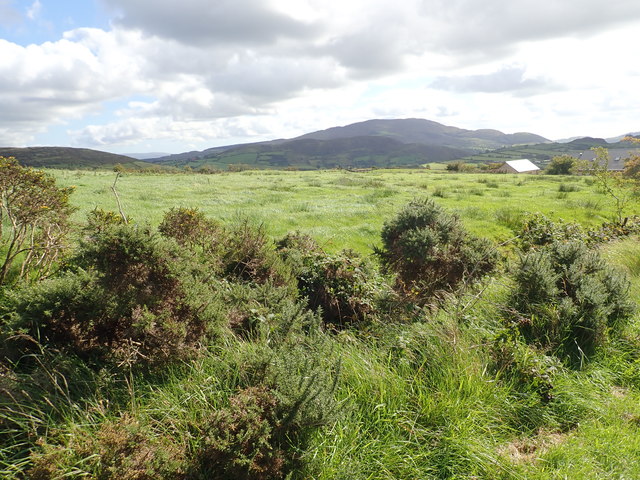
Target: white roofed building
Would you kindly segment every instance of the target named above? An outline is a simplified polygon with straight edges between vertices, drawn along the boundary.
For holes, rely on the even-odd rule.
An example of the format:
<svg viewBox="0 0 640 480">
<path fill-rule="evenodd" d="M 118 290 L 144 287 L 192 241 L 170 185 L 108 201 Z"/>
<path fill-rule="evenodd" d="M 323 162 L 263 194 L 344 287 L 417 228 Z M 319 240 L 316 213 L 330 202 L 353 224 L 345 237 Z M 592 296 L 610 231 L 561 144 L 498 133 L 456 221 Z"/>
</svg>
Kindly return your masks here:
<svg viewBox="0 0 640 480">
<path fill-rule="evenodd" d="M 529 160 L 527 159 L 520 159 L 516 160 L 511 160 L 507 161 L 501 166 L 493 172 L 504 173 L 513 173 L 520 174 L 518 173 L 536 174 L 541 172 L 541 169 Z"/>
</svg>

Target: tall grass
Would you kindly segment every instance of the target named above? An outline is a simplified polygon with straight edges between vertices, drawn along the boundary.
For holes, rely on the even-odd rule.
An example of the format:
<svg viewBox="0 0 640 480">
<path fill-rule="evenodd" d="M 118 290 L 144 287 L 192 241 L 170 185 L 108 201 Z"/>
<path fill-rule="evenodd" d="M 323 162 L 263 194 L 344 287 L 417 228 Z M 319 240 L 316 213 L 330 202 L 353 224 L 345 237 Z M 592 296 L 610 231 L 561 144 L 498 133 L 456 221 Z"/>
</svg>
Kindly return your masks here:
<svg viewBox="0 0 640 480">
<path fill-rule="evenodd" d="M 289 401 L 316 378 L 325 389 L 309 396 L 314 411 L 325 415 L 303 440 L 290 438 L 288 446 L 297 463 L 289 479 L 543 479 L 640 478 L 640 463 L 632 461 L 640 452 L 640 326 L 638 314 L 623 332 L 578 368 L 550 358 L 549 352 L 513 341 L 505 305 L 512 288 L 508 264 L 491 277 L 420 307 L 410 307 L 389 293 L 378 320 L 339 329 L 306 324 L 286 338 L 291 318 L 275 304 L 286 302 L 268 286 L 221 280 L 217 288 L 228 298 L 247 298 L 243 307 L 256 326 L 256 334 L 243 337 L 222 329 L 194 360 L 151 372 L 125 365 L 95 365 L 46 347 L 18 359 L 16 363 L 0 362 L 0 479 L 21 480 L 35 464 L 44 478 L 147 478 L 133 468 L 154 467 L 157 478 L 199 478 L 191 469 L 208 440 L 203 426 L 227 412 L 236 396 L 259 381 L 273 390 L 279 402 Z M 435 201 L 456 211 L 470 230 L 498 241 L 511 240 L 525 212 L 540 211 L 550 217 L 594 226 L 612 213 L 608 200 L 586 183 L 563 192 L 566 179 L 462 174 L 422 171 L 375 171 L 348 175 L 343 172 L 242 172 L 216 175 L 124 176 L 117 186 L 126 212 L 137 222 L 158 225 L 164 212 L 174 206 L 197 207 L 208 216 L 225 223 L 250 218 L 276 238 L 296 229 L 311 234 L 326 251 L 349 247 L 368 254 L 379 241 L 382 226 L 405 202 L 426 193 L 443 192 Z M 116 209 L 109 187 L 114 177 L 104 173 L 55 172 L 62 185 L 76 184 L 77 223 L 93 208 Z M 628 273 L 636 299 L 640 291 L 640 247 L 636 238 L 601 246 L 604 258 Z M 540 395 L 539 379 L 549 383 L 550 396 Z M 572 205 L 554 196 L 560 193 L 569 194 Z M 118 455 L 133 463 L 124 471 Z"/>
<path fill-rule="evenodd" d="M 365 235 L 360 227 L 367 225 L 375 232 L 380 231 L 383 222 L 411 199 L 428 195 L 435 196 L 442 206 L 462 212 L 462 220 L 473 233 L 504 241 L 513 235 L 512 227 L 518 223 L 515 218 L 497 222 L 491 215 L 466 217 L 463 213 L 467 207 L 477 207 L 489 212 L 503 209 L 506 215 L 516 216 L 523 212 L 541 212 L 553 219 L 561 218 L 593 227 L 613 216 L 614 208 L 609 199 L 593 186 L 586 185 L 578 191 L 572 191 L 570 199 L 556 198 L 560 184 L 573 185 L 567 177 L 474 174 L 454 175 L 434 170 L 375 170 L 368 172 L 346 174 L 338 171 L 300 172 L 244 172 L 203 175 L 198 174 L 158 175 L 127 174 L 118 180 L 117 188 L 125 211 L 137 223 L 159 224 L 164 212 L 175 206 L 197 207 L 208 216 L 225 221 L 233 218 L 240 212 L 266 224 L 272 237 L 281 237 L 293 228 L 310 234 L 334 251 L 350 247 L 366 254 L 378 240 L 376 235 Z M 106 172 L 52 171 L 62 186 L 74 185 L 77 189 L 70 199 L 78 210 L 73 218 L 82 223 L 88 212 L 97 207 L 107 210 L 118 210 L 111 188 L 114 174 Z"/>
</svg>

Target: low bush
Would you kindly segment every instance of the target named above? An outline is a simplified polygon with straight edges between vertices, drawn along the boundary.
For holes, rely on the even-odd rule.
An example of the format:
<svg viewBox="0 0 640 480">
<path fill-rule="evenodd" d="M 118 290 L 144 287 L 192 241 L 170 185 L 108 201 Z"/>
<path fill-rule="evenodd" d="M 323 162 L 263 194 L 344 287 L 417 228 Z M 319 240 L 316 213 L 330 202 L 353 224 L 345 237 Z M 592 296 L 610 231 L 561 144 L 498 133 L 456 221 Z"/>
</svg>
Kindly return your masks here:
<svg viewBox="0 0 640 480">
<path fill-rule="evenodd" d="M 315 330 L 301 338 L 294 330 L 285 342 L 272 342 L 234 357 L 239 372 L 229 372 L 230 376 L 239 378 L 237 389 L 228 399 L 225 405 L 203 416 L 190 429 L 198 438 L 193 457 L 191 479 L 225 478 L 256 479 L 283 478 L 300 469 L 303 461 L 300 455 L 318 430 L 336 419 L 339 414 L 339 406 L 334 396 L 340 372 L 340 364 L 329 347 L 323 334 Z"/>
<path fill-rule="evenodd" d="M 629 296 L 629 283 L 625 276 L 608 266 L 595 251 L 591 250 L 582 243 L 573 241 L 565 243 L 555 242 L 522 255 L 514 275 L 515 284 L 509 304 L 515 314 L 511 318 L 527 342 L 563 357 L 568 357 L 574 360 L 583 360 L 597 347 L 605 343 L 611 332 L 619 328 L 633 311 Z"/>
<path fill-rule="evenodd" d="M 306 298 L 311 309 L 321 311 L 324 321 L 335 326 L 343 326 L 350 323 L 356 323 L 364 321 L 375 314 L 377 298 L 384 286 L 373 266 L 354 252 L 346 250 L 332 255 L 327 254 L 308 236 L 297 234 L 289 234 L 277 244 L 281 255 L 292 267 L 295 273 L 300 294 Z"/>
<path fill-rule="evenodd" d="M 198 347 L 216 313 L 215 295 L 192 274 L 189 258 L 174 243 L 162 239 L 148 230 L 116 225 L 84 239 L 78 255 L 72 263 L 76 271 L 69 271 L 58 277 L 13 293 L 9 298 L 11 328 L 17 331 L 23 330 L 41 342 L 76 353 L 81 356 L 116 360 L 121 362 L 154 364 L 191 355 Z"/>
<path fill-rule="evenodd" d="M 413 201 L 403 208 L 395 218 L 385 223 L 381 233 L 382 247 L 375 250 L 385 270 L 397 274 L 397 287 L 404 294 L 417 300 L 425 300 L 440 291 L 450 291 L 465 282 L 477 279 L 495 268 L 498 261 L 498 253 L 489 241 L 468 234 L 457 217 L 447 212 L 430 199 Z"/>
<path fill-rule="evenodd" d="M 196 473 L 191 477 L 198 479 L 247 479 L 264 480 L 284 477 L 285 453 L 277 443 L 278 436 L 277 399 L 267 388 L 253 387 L 242 390 L 230 398 L 228 407 L 214 411 L 206 421 L 203 431 L 204 439 L 197 455 L 196 464 Z"/>
<path fill-rule="evenodd" d="M 578 241 L 583 239 L 585 235 L 583 228 L 579 225 L 575 223 L 566 223 L 561 220 L 557 221 L 553 221 L 541 213 L 529 214 L 525 217 L 518 235 L 518 246 L 525 251 L 547 245 L 555 242 Z"/>
<path fill-rule="evenodd" d="M 519 247 L 525 251 L 538 248 L 556 242 L 567 242 L 576 241 L 591 245 L 607 242 L 628 236 L 640 234 L 640 217 L 632 216 L 625 218 L 621 223 L 617 221 L 603 223 L 598 227 L 585 229 L 576 223 L 567 223 L 562 220 L 554 221 L 540 213 L 526 215 L 517 237 Z"/>
<path fill-rule="evenodd" d="M 493 343 L 491 350 L 491 356 L 495 374 L 499 379 L 509 382 L 522 392 L 532 392 L 539 396 L 541 403 L 547 403 L 553 400 L 553 378 L 559 367 L 557 359 L 546 355 L 533 347 L 519 341 L 518 336 L 508 331 L 498 336 Z"/>
<path fill-rule="evenodd" d="M 184 461 L 185 452 L 167 436 L 161 436 L 132 417 L 126 415 L 116 420 L 106 421 L 93 436 L 76 436 L 67 444 L 52 445 L 43 443 L 31 454 L 32 465 L 28 472 L 28 478 L 32 480 L 50 480 L 73 477 L 87 477 L 105 480 L 179 480 L 185 478 Z"/>
<path fill-rule="evenodd" d="M 124 225 L 127 223 L 121 215 L 112 211 L 106 211 L 96 207 L 87 216 L 87 222 L 83 229 L 84 233 L 91 235 L 97 233 L 102 233 L 108 228 L 119 225 Z M 128 222 L 132 222 L 132 218 L 128 218 Z"/>
<path fill-rule="evenodd" d="M 252 225 L 248 220 L 244 220 L 230 230 L 222 255 L 223 274 L 231 279 L 261 284 L 268 282 L 278 286 L 285 286 L 289 285 L 295 288 L 294 281 L 290 268 L 285 264 L 277 253 L 273 242 L 268 236 L 263 225 Z"/>
<path fill-rule="evenodd" d="M 224 241 L 225 237 L 225 233 L 222 227 L 216 222 L 208 218 L 200 211 L 196 208 L 177 207 L 173 208 L 166 212 L 158 228 L 159 232 L 164 236 L 168 238 L 172 238 L 180 245 L 191 249 L 198 250 L 206 254 L 215 254 L 219 251 L 219 247 Z"/>
</svg>

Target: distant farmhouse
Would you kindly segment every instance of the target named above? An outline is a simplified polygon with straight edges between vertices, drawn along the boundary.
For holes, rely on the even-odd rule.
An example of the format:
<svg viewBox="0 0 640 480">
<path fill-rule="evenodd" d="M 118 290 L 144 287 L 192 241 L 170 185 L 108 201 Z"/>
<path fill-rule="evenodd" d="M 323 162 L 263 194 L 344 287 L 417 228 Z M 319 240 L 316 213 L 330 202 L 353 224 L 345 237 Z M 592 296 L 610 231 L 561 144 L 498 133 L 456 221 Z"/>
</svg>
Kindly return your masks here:
<svg viewBox="0 0 640 480">
<path fill-rule="evenodd" d="M 511 160 L 507 161 L 493 172 L 500 173 L 513 173 L 520 174 L 524 173 L 531 174 L 537 174 L 541 172 L 540 168 L 527 159 L 521 159 L 517 160 Z"/>
<path fill-rule="evenodd" d="M 638 149 L 608 149 L 610 159 L 608 165 L 608 169 L 614 171 L 623 171 L 625 160 L 635 154 L 639 153 Z M 587 150 L 575 156 L 579 159 L 591 161 L 595 160 L 595 153 L 591 150 Z"/>
</svg>

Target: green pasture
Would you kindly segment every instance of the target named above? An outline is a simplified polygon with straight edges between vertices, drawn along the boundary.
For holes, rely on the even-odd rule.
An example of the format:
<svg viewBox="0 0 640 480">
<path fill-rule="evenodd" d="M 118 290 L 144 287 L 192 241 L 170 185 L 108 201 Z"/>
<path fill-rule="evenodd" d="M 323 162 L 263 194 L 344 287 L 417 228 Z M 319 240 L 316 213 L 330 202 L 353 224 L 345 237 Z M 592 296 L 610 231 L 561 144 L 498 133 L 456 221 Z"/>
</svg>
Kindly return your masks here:
<svg viewBox="0 0 640 480">
<path fill-rule="evenodd" d="M 156 175 L 128 173 L 118 179 L 116 187 L 125 213 L 138 223 L 158 224 L 167 210 L 173 207 L 197 207 L 208 216 L 226 222 L 245 217 L 257 223 L 263 223 L 270 234 L 277 238 L 292 230 L 299 230 L 311 234 L 329 251 L 348 248 L 367 253 L 377 241 L 381 226 L 404 204 L 415 197 L 434 196 L 439 204 L 457 213 L 471 232 L 491 238 L 498 242 L 509 242 L 526 212 L 541 212 L 553 219 L 578 222 L 586 226 L 596 226 L 611 218 L 614 212 L 614 202 L 598 190 L 590 177 L 579 177 L 452 173 L 429 170 L 377 170 L 366 172 L 335 171 L 306 172 L 272 171 L 250 171 L 209 175 L 195 174 Z M 107 210 L 117 210 L 116 199 L 111 189 L 115 179 L 114 172 L 52 171 L 61 186 L 76 186 L 72 201 L 79 209 L 74 218 L 81 223 L 89 211 L 97 207 Z M 627 213 L 638 211 L 637 206 L 631 205 Z"/>
<path fill-rule="evenodd" d="M 324 404 L 325 389 L 309 395 L 311 405 L 331 420 L 308 434 L 294 452 L 301 465 L 285 478 L 334 480 L 451 479 L 521 480 L 530 479 L 640 479 L 640 324 L 638 312 L 583 364 L 565 363 L 539 348 L 511 350 L 512 364 L 497 354 L 513 329 L 511 312 L 505 309 L 514 291 L 510 261 L 482 281 L 442 297 L 440 302 L 403 311 L 383 288 L 379 293 L 384 301 L 375 320 L 338 328 L 292 327 L 290 339 L 279 328 L 296 315 L 290 292 L 270 284 L 258 285 L 220 278 L 208 301 L 225 316 L 216 327 L 217 336 L 189 363 L 176 362 L 151 373 L 125 362 L 100 365 L 44 345 L 19 359 L 15 373 L 0 361 L 0 478 L 19 480 L 26 478 L 174 479 L 229 478 L 200 476 L 187 468 L 208 439 L 198 428 L 221 412 L 230 411 L 233 397 L 262 374 L 284 398 L 289 389 L 327 380 L 335 373 L 330 403 Z M 158 225 L 171 207 L 196 207 L 209 217 L 226 223 L 246 219 L 264 226 L 275 239 L 295 229 L 310 234 L 330 253 L 347 247 L 368 255 L 380 241 L 381 227 L 412 199 L 427 196 L 459 216 L 468 229 L 508 248 L 526 214 L 540 212 L 555 220 L 596 227 L 614 216 L 615 201 L 600 191 L 591 177 L 462 173 L 428 170 L 321 171 L 252 171 L 212 174 L 125 174 L 114 184 L 124 212 L 137 224 Z M 60 186 L 76 186 L 70 201 L 78 208 L 73 219 L 82 225 L 91 209 L 118 210 L 113 188 L 115 172 L 49 170 Z M 640 243 L 636 237 L 627 237 L 596 246 L 608 264 L 628 274 L 632 301 L 640 296 Z M 257 326 L 254 334 L 243 336 L 225 328 L 243 314 Z M 7 290 L 5 304 L 0 301 L 0 322 L 11 318 L 14 292 Z M 180 473 L 153 476 L 141 467 L 158 467 L 152 461 Z M 552 398 L 540 394 L 540 381 L 552 384 Z M 629 203 L 625 215 L 640 213 L 638 203 Z M 201 295 L 202 284 L 190 285 L 189 295 Z M 38 303 L 38 295 L 31 295 L 25 304 Z"/>
</svg>

